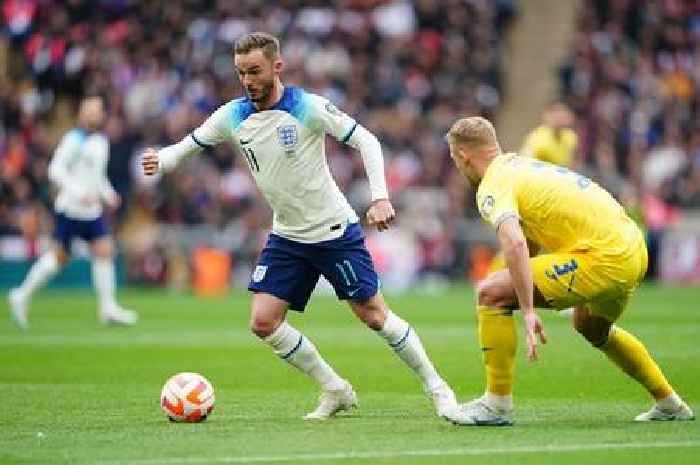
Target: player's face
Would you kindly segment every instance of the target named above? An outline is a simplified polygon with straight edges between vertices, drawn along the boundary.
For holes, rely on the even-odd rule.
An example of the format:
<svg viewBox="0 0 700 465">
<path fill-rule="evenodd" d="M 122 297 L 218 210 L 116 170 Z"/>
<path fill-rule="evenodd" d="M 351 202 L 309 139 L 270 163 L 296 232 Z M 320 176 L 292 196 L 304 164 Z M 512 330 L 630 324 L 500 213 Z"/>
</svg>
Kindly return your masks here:
<svg viewBox="0 0 700 465">
<path fill-rule="evenodd" d="M 472 167 L 470 163 L 470 159 L 471 155 L 469 150 L 457 143 L 450 143 L 450 155 L 457 168 L 460 172 L 473 186 L 477 186 L 479 184 L 480 180 L 476 172 Z"/>
<path fill-rule="evenodd" d="M 464 175 L 464 163 L 459 152 L 459 145 L 455 142 L 450 142 L 449 144 L 450 156 L 453 162 L 459 171 Z"/>
<path fill-rule="evenodd" d="M 548 109 L 544 117 L 545 124 L 555 129 L 571 128 L 574 124 L 574 117 L 572 112 L 568 108 L 568 107 L 562 104 L 557 104 Z"/>
<path fill-rule="evenodd" d="M 275 80 L 281 69 L 281 60 L 278 58 L 274 59 L 270 59 L 266 57 L 261 49 L 256 49 L 244 54 L 236 54 L 234 58 L 236 68 L 240 81 L 244 88 L 246 93 L 251 100 L 256 103 L 265 103 L 270 97 L 274 88 Z"/>
<path fill-rule="evenodd" d="M 81 103 L 79 119 L 80 118 L 82 124 L 89 130 L 98 130 L 102 125 L 105 118 L 105 111 L 102 99 L 98 97 L 93 97 L 85 100 Z"/>
</svg>

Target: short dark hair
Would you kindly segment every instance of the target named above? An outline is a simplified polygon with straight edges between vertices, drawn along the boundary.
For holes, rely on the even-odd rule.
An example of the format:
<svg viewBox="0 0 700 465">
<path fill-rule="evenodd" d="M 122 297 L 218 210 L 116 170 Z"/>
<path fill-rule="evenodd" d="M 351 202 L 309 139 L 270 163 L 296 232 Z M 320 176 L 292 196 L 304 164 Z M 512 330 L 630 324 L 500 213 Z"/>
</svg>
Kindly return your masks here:
<svg viewBox="0 0 700 465">
<path fill-rule="evenodd" d="M 278 54 L 280 50 L 280 44 L 278 39 L 273 35 L 263 32 L 253 32 L 243 36 L 236 41 L 234 47 L 234 54 L 246 54 L 256 49 L 262 49 L 265 56 L 269 59 L 275 58 Z"/>
</svg>

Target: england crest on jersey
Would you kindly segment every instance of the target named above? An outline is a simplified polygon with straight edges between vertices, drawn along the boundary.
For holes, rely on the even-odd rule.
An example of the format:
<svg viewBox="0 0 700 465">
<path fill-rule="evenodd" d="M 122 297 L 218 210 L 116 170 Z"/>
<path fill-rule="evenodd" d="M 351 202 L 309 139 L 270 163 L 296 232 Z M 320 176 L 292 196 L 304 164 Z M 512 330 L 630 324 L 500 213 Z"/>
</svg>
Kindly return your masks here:
<svg viewBox="0 0 700 465">
<path fill-rule="evenodd" d="M 297 129 L 296 125 L 285 125 L 277 128 L 278 136 L 278 140 L 280 144 L 285 150 L 289 150 L 293 149 L 296 145 L 298 141 L 298 136 Z"/>
</svg>

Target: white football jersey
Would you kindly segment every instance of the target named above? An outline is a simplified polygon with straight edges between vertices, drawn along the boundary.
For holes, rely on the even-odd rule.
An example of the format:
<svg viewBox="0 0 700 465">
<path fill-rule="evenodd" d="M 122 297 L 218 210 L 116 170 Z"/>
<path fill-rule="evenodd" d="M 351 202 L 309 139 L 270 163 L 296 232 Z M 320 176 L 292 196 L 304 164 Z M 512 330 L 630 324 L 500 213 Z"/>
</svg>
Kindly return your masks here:
<svg viewBox="0 0 700 465">
<path fill-rule="evenodd" d="M 109 155 L 109 142 L 105 135 L 100 132 L 90 133 L 81 128 L 74 128 L 66 133 L 56 148 L 48 169 L 49 178 L 59 189 L 54 203 L 54 207 L 56 211 L 74 219 L 89 220 L 99 217 L 102 213 L 102 200 L 115 194 L 106 176 L 107 163 Z M 86 202 L 86 198 L 93 201 Z"/>
<path fill-rule="evenodd" d="M 341 237 L 347 224 L 358 222 L 358 217 L 331 176 L 325 154 L 325 135 L 330 134 L 343 143 L 348 141 L 357 127 L 355 120 L 335 107 L 326 99 L 297 87 L 285 87 L 283 95 L 279 102 L 269 110 L 258 111 L 248 97 L 237 99 L 220 106 L 191 136 L 201 147 L 209 147 L 227 141 L 244 157 L 259 188 L 271 206 L 274 214 L 272 230 L 276 234 L 297 242 L 312 243 Z"/>
</svg>

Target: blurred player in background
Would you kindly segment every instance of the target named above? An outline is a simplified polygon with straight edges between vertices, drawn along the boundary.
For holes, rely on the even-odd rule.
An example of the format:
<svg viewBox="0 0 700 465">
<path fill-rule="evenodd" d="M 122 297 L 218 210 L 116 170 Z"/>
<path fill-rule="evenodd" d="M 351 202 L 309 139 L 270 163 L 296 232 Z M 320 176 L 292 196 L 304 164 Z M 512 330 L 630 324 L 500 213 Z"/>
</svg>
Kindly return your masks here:
<svg viewBox="0 0 700 465">
<path fill-rule="evenodd" d="M 565 168 L 513 154 L 503 154 L 491 123 L 480 117 L 458 119 L 447 134 L 452 159 L 459 170 L 477 189 L 476 200 L 481 216 L 496 229 L 508 268 L 491 274 L 478 286 L 478 312 L 479 344 L 483 352 L 487 382 L 485 395 L 464 405 L 457 423 L 468 425 L 512 425 L 513 398 L 512 392 L 516 339 L 513 309 L 520 308 L 524 319 L 529 360 L 537 360 L 537 338 L 546 343 L 546 334 L 534 307 L 556 308 L 576 307 L 573 323 L 576 330 L 590 343 L 604 353 L 627 374 L 647 389 L 657 402 L 650 410 L 637 416 L 637 421 L 694 419 L 693 413 L 675 392 L 641 342 L 632 335 L 615 325 L 647 268 L 647 250 L 642 232 L 609 193 L 587 178 Z M 531 258 L 529 244 L 541 247 L 547 253 Z"/>
<path fill-rule="evenodd" d="M 266 33 L 251 33 L 236 42 L 234 57 L 236 70 L 247 95 L 223 105 L 190 135 L 178 143 L 157 151 L 149 148 L 142 157 L 146 175 L 170 170 L 183 158 L 227 141 L 244 157 L 255 180 L 274 212 L 272 232 L 252 274 L 249 289 L 254 293 L 251 312 L 251 329 L 281 358 L 312 378 L 323 389 L 318 408 L 303 418 L 310 420 L 323 420 L 357 405 L 356 394 L 348 381 L 340 377 L 322 357 L 312 342 L 286 321 L 287 309 L 303 312 L 321 274 L 332 284 L 339 299 L 348 301 L 355 314 L 369 327 L 378 333 L 421 380 L 439 415 L 448 416 L 457 406 L 453 392 L 435 370 L 415 332 L 409 324 L 390 310 L 379 291 L 379 280 L 365 245 L 365 238 L 357 216 L 332 178 L 326 161 L 324 144 L 326 133 L 360 151 L 370 185 L 372 203 L 367 214 L 368 221 L 381 231 L 388 228 L 395 215 L 386 187 L 381 147 L 375 136 L 324 98 L 297 87 L 283 86 L 279 76 L 283 68 L 278 39 Z"/>
<path fill-rule="evenodd" d="M 578 136 L 573 128 L 575 121 L 574 115 L 564 103 L 554 101 L 545 110 L 542 117 L 542 124 L 531 131 L 526 137 L 520 152 L 524 156 L 530 156 L 539 160 L 566 167 L 575 166 L 577 160 Z"/>
<path fill-rule="evenodd" d="M 103 99 L 99 97 L 88 97 L 81 101 L 78 118 L 78 126 L 66 133 L 57 147 L 48 169 L 49 180 L 56 186 L 54 244 L 32 267 L 20 287 L 11 290 L 9 296 L 11 314 L 16 324 L 23 329 L 27 329 L 29 304 L 33 294 L 54 276 L 69 259 L 73 237 L 79 237 L 89 243 L 92 256 L 92 275 L 99 302 L 98 316 L 101 323 L 131 325 L 137 322 L 138 317 L 135 312 L 121 308 L 115 300 L 115 275 L 113 259 L 114 247 L 103 213 L 103 204 L 114 210 L 120 205 L 120 198 L 108 181 L 106 171 L 109 154 L 109 141 L 100 130 L 105 118 Z"/>
</svg>

